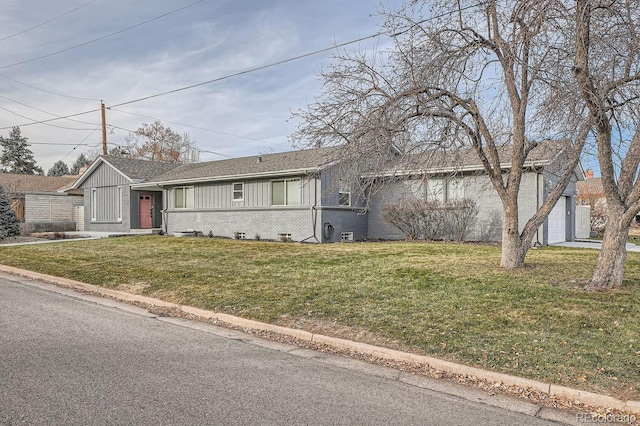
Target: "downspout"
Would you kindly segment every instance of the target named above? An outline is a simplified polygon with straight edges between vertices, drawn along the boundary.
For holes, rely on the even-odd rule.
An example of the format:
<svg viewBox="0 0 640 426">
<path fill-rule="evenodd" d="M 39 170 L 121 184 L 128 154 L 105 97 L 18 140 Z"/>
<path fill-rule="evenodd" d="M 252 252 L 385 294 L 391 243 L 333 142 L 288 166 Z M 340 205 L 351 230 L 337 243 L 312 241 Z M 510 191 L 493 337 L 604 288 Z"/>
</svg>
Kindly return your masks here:
<svg viewBox="0 0 640 426">
<path fill-rule="evenodd" d="M 539 171 L 535 169 L 533 170 L 536 170 L 536 211 L 540 209 L 541 206 L 540 201 L 540 178 L 542 175 Z M 542 245 L 540 241 L 540 226 L 536 231 L 536 241 L 535 245 L 540 248 Z"/>
<path fill-rule="evenodd" d="M 163 234 L 164 233 L 166 235 L 168 231 L 168 211 L 167 213 L 168 208 L 168 192 L 165 187 L 161 185 L 156 185 L 163 190 L 163 207 L 167 206 L 166 208 L 161 209 Z"/>
</svg>

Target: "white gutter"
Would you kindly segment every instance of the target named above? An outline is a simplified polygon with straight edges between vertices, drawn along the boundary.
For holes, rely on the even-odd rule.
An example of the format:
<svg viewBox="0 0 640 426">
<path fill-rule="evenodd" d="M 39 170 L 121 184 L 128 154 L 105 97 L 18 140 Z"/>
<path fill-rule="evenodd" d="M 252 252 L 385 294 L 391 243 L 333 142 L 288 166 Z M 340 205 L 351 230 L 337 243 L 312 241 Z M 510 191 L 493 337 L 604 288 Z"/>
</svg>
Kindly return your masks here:
<svg viewBox="0 0 640 426">
<path fill-rule="evenodd" d="M 189 178 L 164 181 L 141 183 L 131 185 L 132 189 L 139 189 L 151 187 L 156 187 L 162 185 L 175 185 L 192 183 L 211 182 L 236 180 L 253 178 L 291 176 L 306 174 L 310 172 L 317 172 L 320 168 L 315 168 L 311 169 L 299 169 L 257 173 L 252 173 L 231 175 L 227 175 L 211 177 Z"/>
<path fill-rule="evenodd" d="M 447 173 L 471 171 L 485 171 L 484 167 L 481 165 L 471 165 L 473 166 L 450 167 L 429 169 L 399 170 L 395 172 L 375 173 L 364 174 L 363 177 L 391 177 L 405 175 L 424 174 Z M 551 161 L 545 160 L 547 161 L 539 161 L 525 162 L 522 167 L 524 168 L 549 165 Z M 500 169 L 510 169 L 512 163 L 500 163 Z"/>
</svg>

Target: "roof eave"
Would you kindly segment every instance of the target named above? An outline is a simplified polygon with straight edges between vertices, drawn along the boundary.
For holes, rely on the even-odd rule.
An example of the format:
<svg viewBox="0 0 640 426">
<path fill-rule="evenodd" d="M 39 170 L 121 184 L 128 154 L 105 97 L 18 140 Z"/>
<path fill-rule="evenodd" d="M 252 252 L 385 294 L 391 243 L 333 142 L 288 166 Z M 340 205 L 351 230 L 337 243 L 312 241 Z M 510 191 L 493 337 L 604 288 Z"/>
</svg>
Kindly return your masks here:
<svg viewBox="0 0 640 426">
<path fill-rule="evenodd" d="M 371 177 L 380 176 L 378 177 L 401 176 L 407 175 L 430 174 L 449 173 L 460 172 L 483 171 L 486 169 L 481 165 L 468 165 L 470 166 L 432 168 L 424 169 L 402 170 L 398 170 L 394 172 L 389 172 L 378 174 L 370 173 L 363 176 Z M 523 164 L 523 168 L 528 168 L 546 166 L 550 164 L 550 160 L 542 160 L 538 161 L 528 161 Z M 500 169 L 511 169 L 511 163 L 500 163 Z"/>
<path fill-rule="evenodd" d="M 161 181 L 147 182 L 135 184 L 131 184 L 132 189 L 175 185 L 195 183 L 209 182 L 228 181 L 245 179 L 258 178 L 288 177 L 320 171 L 320 167 L 315 167 L 313 168 L 294 169 L 290 170 L 267 172 L 241 174 L 217 176 L 211 176 L 196 178 L 190 178 Z"/>
</svg>

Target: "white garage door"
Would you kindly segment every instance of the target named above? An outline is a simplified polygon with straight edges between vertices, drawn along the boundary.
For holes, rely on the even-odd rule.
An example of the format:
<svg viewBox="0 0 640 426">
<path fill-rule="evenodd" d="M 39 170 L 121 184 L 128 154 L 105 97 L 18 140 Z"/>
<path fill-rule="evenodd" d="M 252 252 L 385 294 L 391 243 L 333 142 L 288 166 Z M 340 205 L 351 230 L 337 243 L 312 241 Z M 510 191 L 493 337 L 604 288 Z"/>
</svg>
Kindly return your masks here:
<svg viewBox="0 0 640 426">
<path fill-rule="evenodd" d="M 548 244 L 551 244 L 566 241 L 566 197 L 560 197 L 560 198 L 548 217 Z"/>
</svg>

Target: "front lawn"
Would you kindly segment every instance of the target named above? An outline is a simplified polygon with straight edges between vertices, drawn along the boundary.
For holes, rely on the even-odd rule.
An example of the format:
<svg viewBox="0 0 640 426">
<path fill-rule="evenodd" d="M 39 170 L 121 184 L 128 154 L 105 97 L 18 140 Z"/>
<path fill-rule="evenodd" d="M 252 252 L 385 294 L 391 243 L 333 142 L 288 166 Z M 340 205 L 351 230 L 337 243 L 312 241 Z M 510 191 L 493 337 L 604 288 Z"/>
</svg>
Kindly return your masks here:
<svg viewBox="0 0 640 426">
<path fill-rule="evenodd" d="M 623 288 L 611 293 L 586 293 L 582 289 L 592 272 L 597 250 L 550 248 L 531 250 L 524 270 L 506 271 L 499 268 L 500 248 L 488 245 L 390 242 L 312 245 L 247 241 L 144 236 L 11 247 L 0 247 L 0 262 L 11 266 L 161 298 L 165 300 L 272 323 L 296 327 L 429 355 L 482 368 L 636 400 L 640 395 L 640 253 L 629 253 Z"/>
</svg>

